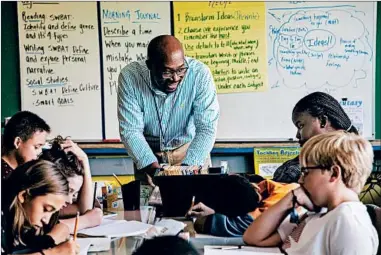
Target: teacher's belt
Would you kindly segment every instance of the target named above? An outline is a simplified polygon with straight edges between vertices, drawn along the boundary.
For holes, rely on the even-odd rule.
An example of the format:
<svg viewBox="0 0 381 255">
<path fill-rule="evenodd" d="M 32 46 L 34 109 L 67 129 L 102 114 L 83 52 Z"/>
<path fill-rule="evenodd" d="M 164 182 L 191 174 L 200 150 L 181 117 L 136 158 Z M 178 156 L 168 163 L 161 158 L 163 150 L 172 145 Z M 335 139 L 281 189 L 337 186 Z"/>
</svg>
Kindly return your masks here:
<svg viewBox="0 0 381 255">
<path fill-rule="evenodd" d="M 173 150 L 165 151 L 155 152 L 155 154 L 159 161 L 159 163 L 162 163 L 172 165 L 181 165 L 182 161 L 184 160 L 188 150 L 190 143 L 187 143 Z"/>
<path fill-rule="evenodd" d="M 167 164 L 171 166 L 181 165 L 181 164 L 185 158 L 187 153 L 187 151 L 191 143 L 187 143 L 173 150 L 167 151 L 155 152 L 155 154 L 158 159 L 159 163 L 162 163 Z M 210 154 L 209 154 L 207 158 L 205 159 L 204 164 L 201 169 L 206 169 L 211 166 L 212 166 Z"/>
</svg>

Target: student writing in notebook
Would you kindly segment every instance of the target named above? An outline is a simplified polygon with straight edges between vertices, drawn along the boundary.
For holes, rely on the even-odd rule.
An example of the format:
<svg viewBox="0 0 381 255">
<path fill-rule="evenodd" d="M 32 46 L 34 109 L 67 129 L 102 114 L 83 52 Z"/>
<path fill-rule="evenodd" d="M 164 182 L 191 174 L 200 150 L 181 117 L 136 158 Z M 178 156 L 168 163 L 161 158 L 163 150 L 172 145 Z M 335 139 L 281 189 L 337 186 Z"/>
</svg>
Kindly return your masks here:
<svg viewBox="0 0 381 255">
<path fill-rule="evenodd" d="M 41 160 L 32 160 L 16 168 L 1 185 L 2 202 L 1 221 L 2 235 L 1 250 L 2 254 L 19 253 L 36 255 L 63 254 L 73 255 L 79 250 L 76 244 L 72 241 L 67 241 L 69 237 L 69 232 L 64 236 L 57 236 L 56 226 L 54 221 L 51 220 L 53 214 L 62 208 L 67 198 L 69 190 L 68 183 L 66 179 L 56 165 L 50 162 Z"/>
<path fill-rule="evenodd" d="M 94 191 L 92 187 L 92 182 L 89 161 L 85 152 L 75 143 L 69 139 L 64 139 L 59 136 L 53 140 L 51 149 L 45 150 L 41 156 L 41 159 L 47 160 L 59 165 L 62 172 L 69 182 L 69 195 L 64 208 L 60 212 L 61 222 L 69 226 L 71 233 L 74 231 L 75 217 L 78 211 L 80 214 L 80 218 L 78 228 L 78 230 L 96 226 L 101 223 L 103 214 L 101 209 L 97 207 L 93 208 L 94 202 Z"/>
<path fill-rule="evenodd" d="M 296 137 L 299 141 L 301 147 L 310 138 L 316 135 L 337 130 L 345 130 L 353 133 L 358 134 L 357 130 L 351 123 L 351 121 L 340 104 L 335 98 L 328 94 L 323 92 L 314 92 L 299 100 L 295 106 L 292 113 L 292 120 L 297 129 Z M 299 161 L 299 157 L 295 157 L 295 158 L 285 162 L 274 172 L 273 181 L 287 183 L 297 182 L 301 174 Z"/>
<path fill-rule="evenodd" d="M 41 154 L 43 145 L 45 144 L 47 135 L 50 133 L 50 127 L 44 120 L 34 113 L 27 111 L 21 111 L 12 116 L 4 128 L 4 133 L 2 137 L 2 147 L 1 170 L 2 180 L 6 179 L 13 170 L 18 166 L 28 161 L 33 160 L 38 158 L 39 154 Z"/>
<path fill-rule="evenodd" d="M 376 254 L 379 243 L 377 233 L 371 221 L 365 205 L 360 202 L 358 196 L 372 170 L 373 154 L 373 149 L 370 142 L 358 135 L 342 131 L 333 131 L 310 138 L 304 145 L 300 153 L 301 175 L 299 181 L 300 187 L 290 192 L 281 200 L 267 210 L 256 219 L 246 231 L 244 235 L 244 241 L 248 244 L 256 246 L 280 246 L 288 254 L 314 254 L 318 255 L 333 254 Z M 296 205 L 304 206 L 309 211 L 299 219 L 293 212 Z M 291 221 L 286 217 L 291 213 Z"/>
</svg>

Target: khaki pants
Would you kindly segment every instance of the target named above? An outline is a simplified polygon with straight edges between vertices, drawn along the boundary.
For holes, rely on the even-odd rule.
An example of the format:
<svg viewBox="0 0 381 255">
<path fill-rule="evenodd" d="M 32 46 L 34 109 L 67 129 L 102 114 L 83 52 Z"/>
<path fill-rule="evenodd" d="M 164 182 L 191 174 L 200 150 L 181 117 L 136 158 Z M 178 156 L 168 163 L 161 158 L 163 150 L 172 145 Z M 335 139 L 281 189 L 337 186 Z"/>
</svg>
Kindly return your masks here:
<svg viewBox="0 0 381 255">
<path fill-rule="evenodd" d="M 185 159 L 187 151 L 191 143 L 187 143 L 171 151 L 160 152 L 156 152 L 155 154 L 158 159 L 159 164 L 163 163 L 167 164 L 171 166 L 176 166 L 181 165 L 182 161 Z M 137 170 L 136 165 L 135 167 L 135 179 L 140 180 L 146 180 L 145 176 L 141 171 Z M 205 160 L 202 169 L 207 169 L 210 165 L 211 167 L 211 159 L 209 154 L 208 156 Z"/>
</svg>

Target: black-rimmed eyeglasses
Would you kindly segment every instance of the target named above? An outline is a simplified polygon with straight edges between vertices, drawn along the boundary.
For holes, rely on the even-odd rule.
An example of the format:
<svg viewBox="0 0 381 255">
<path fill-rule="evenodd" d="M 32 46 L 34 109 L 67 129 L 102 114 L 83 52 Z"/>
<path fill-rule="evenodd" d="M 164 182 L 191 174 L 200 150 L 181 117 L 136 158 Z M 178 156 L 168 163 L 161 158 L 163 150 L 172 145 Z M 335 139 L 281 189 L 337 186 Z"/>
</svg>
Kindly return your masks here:
<svg viewBox="0 0 381 255">
<path fill-rule="evenodd" d="M 170 78 L 172 78 L 174 75 L 175 74 L 180 77 L 184 76 L 187 71 L 189 68 L 187 61 L 184 58 L 184 64 L 185 66 L 180 68 L 176 70 L 170 70 L 164 71 L 161 73 L 163 78 L 165 79 Z"/>
</svg>

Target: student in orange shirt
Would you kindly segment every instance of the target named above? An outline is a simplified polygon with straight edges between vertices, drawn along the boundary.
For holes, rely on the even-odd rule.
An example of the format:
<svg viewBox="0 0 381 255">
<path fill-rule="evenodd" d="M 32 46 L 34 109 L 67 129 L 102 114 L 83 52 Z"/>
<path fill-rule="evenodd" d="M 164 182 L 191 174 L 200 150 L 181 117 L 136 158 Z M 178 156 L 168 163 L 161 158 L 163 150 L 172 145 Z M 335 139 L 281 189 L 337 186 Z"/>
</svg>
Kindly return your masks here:
<svg viewBox="0 0 381 255">
<path fill-rule="evenodd" d="M 278 183 L 270 180 L 264 180 L 256 184 L 250 182 L 247 178 L 237 175 L 231 175 L 221 179 L 216 192 L 217 196 L 215 205 L 213 205 L 214 209 L 206 205 L 201 202 L 192 207 L 188 214 L 190 217 L 197 217 L 195 224 L 196 232 L 211 234 L 217 236 L 235 237 L 242 236 L 244 232 L 247 228 L 254 220 L 258 216 L 269 207 L 277 202 L 291 190 L 299 186 L 297 183 L 289 184 Z"/>
</svg>

